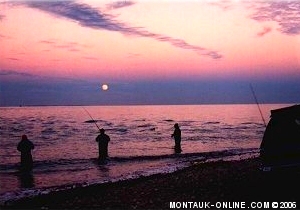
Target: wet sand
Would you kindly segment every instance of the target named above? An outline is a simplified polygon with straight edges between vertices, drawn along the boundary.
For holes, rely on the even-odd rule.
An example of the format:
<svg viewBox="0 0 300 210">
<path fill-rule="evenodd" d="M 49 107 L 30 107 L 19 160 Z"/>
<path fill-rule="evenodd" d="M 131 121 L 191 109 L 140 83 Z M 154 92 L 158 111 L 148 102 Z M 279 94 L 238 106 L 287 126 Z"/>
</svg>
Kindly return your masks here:
<svg viewBox="0 0 300 210">
<path fill-rule="evenodd" d="M 253 202 L 295 202 L 300 200 L 300 195 L 298 192 L 300 185 L 299 177 L 300 173 L 300 169 L 288 168 L 267 172 L 260 171 L 261 164 L 258 158 L 249 159 L 236 161 L 222 161 L 207 163 L 195 163 L 190 167 L 168 174 L 153 175 L 148 177 L 143 177 L 136 179 L 103 184 L 51 193 L 47 195 L 42 195 L 31 198 L 22 199 L 14 202 L 9 202 L 4 206 L 0 206 L 3 209 L 170 209 L 170 202 L 198 202 L 193 204 L 190 209 L 195 209 L 205 202 L 213 205 L 217 202 L 235 202 L 244 202 L 247 207 Z M 184 203 L 177 203 L 178 208 Z M 297 203 L 297 207 L 300 208 L 300 203 Z M 215 208 L 210 206 L 210 210 Z"/>
</svg>

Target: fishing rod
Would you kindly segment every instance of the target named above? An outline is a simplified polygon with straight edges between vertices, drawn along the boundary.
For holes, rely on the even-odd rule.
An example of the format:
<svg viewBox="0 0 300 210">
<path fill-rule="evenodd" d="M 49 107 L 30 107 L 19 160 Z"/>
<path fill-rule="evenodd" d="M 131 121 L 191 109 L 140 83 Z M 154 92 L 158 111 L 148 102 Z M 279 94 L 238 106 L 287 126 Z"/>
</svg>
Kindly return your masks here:
<svg viewBox="0 0 300 210">
<path fill-rule="evenodd" d="M 250 88 L 252 92 L 254 98 L 259 110 L 262 120 L 265 126 L 266 127 L 267 127 L 266 123 L 261 110 L 256 96 L 253 88 L 250 82 Z"/>
<path fill-rule="evenodd" d="M 92 120 L 100 132 L 100 129 L 96 122 L 88 111 L 83 107 L 82 107 L 86 112 Z"/>
</svg>

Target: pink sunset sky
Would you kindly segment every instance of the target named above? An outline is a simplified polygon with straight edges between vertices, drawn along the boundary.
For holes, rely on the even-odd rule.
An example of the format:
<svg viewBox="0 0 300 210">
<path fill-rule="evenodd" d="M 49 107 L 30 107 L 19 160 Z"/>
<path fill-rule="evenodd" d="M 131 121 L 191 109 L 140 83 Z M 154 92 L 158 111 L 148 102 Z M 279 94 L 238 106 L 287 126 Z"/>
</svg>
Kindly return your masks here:
<svg viewBox="0 0 300 210">
<path fill-rule="evenodd" d="M 138 87 L 133 85 L 146 81 L 143 88 L 151 91 L 151 81 L 170 84 L 167 89 L 172 89 L 174 80 L 178 82 L 179 89 L 190 88 L 187 92 L 193 90 L 188 85 L 217 81 L 217 86 L 222 89 L 221 81 L 225 83 L 237 81 L 273 81 L 272 85 L 280 87 L 294 97 L 291 102 L 300 102 L 295 91 L 299 91 L 300 68 L 300 2 L 280 0 L 249 1 L 237 0 L 190 0 L 186 1 L 172 0 L 105 1 L 85 0 L 83 1 L 1 1 L 0 6 L 0 64 L 2 88 L 1 97 L 6 102 L 1 105 L 14 104 L 8 95 L 15 81 L 36 84 L 36 81 L 47 80 L 57 83 L 68 80 L 69 88 L 78 81 L 87 86 L 94 84 L 108 83 L 113 90 L 115 85 L 115 96 L 111 96 L 111 102 L 128 98 L 128 93 Z M 87 102 L 89 104 L 98 104 L 98 100 Z M 144 103 L 135 98 L 132 103 Z M 131 82 L 130 90 L 123 87 Z M 23 94 L 24 100 L 32 93 Z M 282 80 L 289 82 L 286 87 Z M 292 82 L 296 86 L 290 86 Z"/>
</svg>

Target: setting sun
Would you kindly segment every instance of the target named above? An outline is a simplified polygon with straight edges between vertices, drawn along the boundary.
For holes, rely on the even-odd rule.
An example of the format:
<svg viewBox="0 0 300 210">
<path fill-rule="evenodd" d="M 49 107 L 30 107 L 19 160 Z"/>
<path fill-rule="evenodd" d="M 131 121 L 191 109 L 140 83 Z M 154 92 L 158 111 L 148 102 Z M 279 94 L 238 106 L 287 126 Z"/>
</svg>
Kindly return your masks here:
<svg viewBox="0 0 300 210">
<path fill-rule="evenodd" d="M 107 84 L 103 84 L 101 88 L 103 88 L 101 89 L 105 91 L 108 90 L 108 85 Z"/>
</svg>

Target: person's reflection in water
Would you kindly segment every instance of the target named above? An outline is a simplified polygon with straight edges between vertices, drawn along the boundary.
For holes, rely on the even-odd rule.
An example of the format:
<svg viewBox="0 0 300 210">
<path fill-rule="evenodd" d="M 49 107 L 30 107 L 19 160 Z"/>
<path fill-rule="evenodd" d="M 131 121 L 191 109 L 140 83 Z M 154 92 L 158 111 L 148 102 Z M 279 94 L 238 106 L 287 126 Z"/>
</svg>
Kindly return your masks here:
<svg viewBox="0 0 300 210">
<path fill-rule="evenodd" d="M 32 172 L 22 172 L 20 173 L 18 178 L 19 178 L 20 187 L 23 188 L 33 188 L 35 186 L 34 181 L 34 177 Z"/>
<path fill-rule="evenodd" d="M 95 167 L 97 167 L 98 171 L 97 169 L 97 176 L 105 179 L 108 178 L 110 178 L 110 168 L 107 163 L 108 162 L 99 162 L 98 159 L 94 161 Z"/>
<path fill-rule="evenodd" d="M 99 168 L 99 172 L 101 176 L 101 177 L 105 178 L 109 178 L 110 176 L 110 170 L 107 166 L 101 165 L 99 165 L 98 170 Z"/>
</svg>

